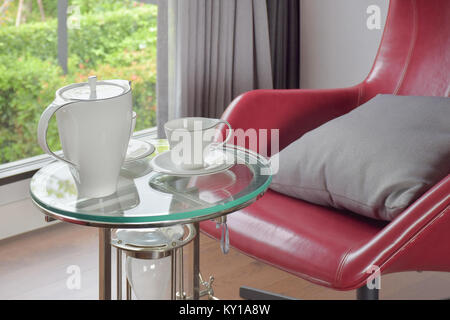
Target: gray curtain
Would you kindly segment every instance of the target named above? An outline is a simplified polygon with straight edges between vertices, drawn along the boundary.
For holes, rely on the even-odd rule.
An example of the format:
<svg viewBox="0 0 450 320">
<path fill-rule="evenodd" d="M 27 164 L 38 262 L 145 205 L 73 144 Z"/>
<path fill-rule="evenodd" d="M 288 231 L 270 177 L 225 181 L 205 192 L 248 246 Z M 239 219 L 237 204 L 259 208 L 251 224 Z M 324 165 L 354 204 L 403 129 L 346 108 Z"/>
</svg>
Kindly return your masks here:
<svg viewBox="0 0 450 320">
<path fill-rule="evenodd" d="M 271 61 L 273 77 L 273 85 L 275 89 L 291 89 L 300 87 L 300 8 L 299 0 L 267 0 L 268 19 L 271 50 Z"/>
<path fill-rule="evenodd" d="M 272 68 L 267 5 L 265 0 L 169 0 L 159 2 L 158 43 L 158 78 L 157 82 L 158 102 L 158 134 L 164 136 L 162 125 L 169 119 L 187 116 L 219 117 L 233 98 L 246 91 L 262 88 L 267 89 L 273 88 Z"/>
</svg>

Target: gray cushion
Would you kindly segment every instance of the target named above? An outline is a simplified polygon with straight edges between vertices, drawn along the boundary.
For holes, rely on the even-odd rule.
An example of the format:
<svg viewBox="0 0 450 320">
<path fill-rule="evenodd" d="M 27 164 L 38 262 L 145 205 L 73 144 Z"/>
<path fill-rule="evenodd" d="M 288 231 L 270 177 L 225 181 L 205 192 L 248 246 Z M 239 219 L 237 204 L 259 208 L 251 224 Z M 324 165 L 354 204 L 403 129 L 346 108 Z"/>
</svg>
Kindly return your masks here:
<svg viewBox="0 0 450 320">
<path fill-rule="evenodd" d="M 376 97 L 347 114 L 332 120 L 302 136 L 279 153 L 279 171 L 274 177 L 270 188 L 279 192 L 317 204 L 347 210 L 377 219 L 392 220 L 428 189 L 446 176 L 450 171 L 450 98 L 377 95 Z"/>
</svg>

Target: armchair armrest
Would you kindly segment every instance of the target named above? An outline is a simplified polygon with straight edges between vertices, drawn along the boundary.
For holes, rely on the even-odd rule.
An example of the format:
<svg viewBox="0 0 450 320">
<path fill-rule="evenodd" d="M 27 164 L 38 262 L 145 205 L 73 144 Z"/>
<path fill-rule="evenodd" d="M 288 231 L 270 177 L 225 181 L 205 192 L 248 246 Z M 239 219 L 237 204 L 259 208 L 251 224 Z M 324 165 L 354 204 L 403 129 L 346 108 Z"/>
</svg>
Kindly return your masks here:
<svg viewBox="0 0 450 320">
<path fill-rule="evenodd" d="M 359 287 L 363 284 L 368 275 L 371 266 L 378 266 L 382 274 L 406 271 L 450 271 L 450 256 L 448 252 L 448 245 L 450 241 L 450 175 L 448 175 L 418 199 L 401 214 L 384 228 L 381 232 L 367 243 L 363 244 L 355 244 L 354 248 L 349 251 L 342 263 L 342 267 L 336 277 L 338 281 L 346 283 L 353 283 L 353 286 L 339 289 L 347 290 Z"/>
<path fill-rule="evenodd" d="M 280 150 L 287 146 L 307 132 L 336 117 L 343 115 L 360 104 L 360 90 L 359 86 L 349 88 L 335 89 L 321 89 L 317 90 L 305 89 L 277 90 L 256 90 L 247 92 L 237 97 L 225 111 L 222 117 L 230 123 L 233 129 L 241 129 L 246 130 L 251 128 L 256 129 L 279 129 Z M 247 140 L 243 146 L 235 137 L 234 143 L 257 151 L 254 146 L 249 145 Z M 270 147 L 270 134 L 267 135 L 267 143 Z M 266 155 L 270 155 L 270 148 L 269 151 Z"/>
</svg>

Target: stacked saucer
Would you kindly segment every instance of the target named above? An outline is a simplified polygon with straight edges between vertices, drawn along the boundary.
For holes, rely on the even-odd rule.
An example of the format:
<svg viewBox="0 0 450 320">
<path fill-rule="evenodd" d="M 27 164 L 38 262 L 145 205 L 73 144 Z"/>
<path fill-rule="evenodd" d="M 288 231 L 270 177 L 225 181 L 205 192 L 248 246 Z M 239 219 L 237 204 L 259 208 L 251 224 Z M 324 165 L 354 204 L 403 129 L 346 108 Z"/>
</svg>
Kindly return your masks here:
<svg viewBox="0 0 450 320">
<path fill-rule="evenodd" d="M 171 150 L 159 154 L 152 159 L 151 164 L 154 171 L 170 175 L 179 176 L 187 176 L 206 175 L 218 173 L 227 170 L 235 164 L 234 156 L 231 153 L 221 149 L 215 149 L 210 151 L 204 160 L 204 164 L 203 167 L 192 169 L 187 169 L 174 163 L 175 157 Z"/>
</svg>

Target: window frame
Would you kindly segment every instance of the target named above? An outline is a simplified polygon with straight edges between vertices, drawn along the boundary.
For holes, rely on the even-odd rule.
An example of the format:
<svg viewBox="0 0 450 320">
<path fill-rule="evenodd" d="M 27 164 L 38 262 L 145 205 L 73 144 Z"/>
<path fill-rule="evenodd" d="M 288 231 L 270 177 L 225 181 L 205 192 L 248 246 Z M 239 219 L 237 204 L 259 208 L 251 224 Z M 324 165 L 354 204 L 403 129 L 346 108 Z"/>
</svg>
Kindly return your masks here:
<svg viewBox="0 0 450 320">
<path fill-rule="evenodd" d="M 34 156 L 11 162 L 0 164 L 0 187 L 12 183 L 30 178 L 41 168 L 54 160 L 50 155 L 42 154 L 43 155 Z M 58 5 L 57 17 L 58 22 L 57 26 L 58 42 L 57 48 L 58 54 L 58 62 L 65 73 L 67 73 L 68 45 L 67 22 L 67 12 L 69 5 L 69 0 L 59 0 Z M 134 133 L 133 137 L 138 139 L 147 138 L 156 138 L 158 125 Z M 136 0 L 136 1 L 147 4 L 160 6 L 160 0 Z M 61 155 L 63 151 L 57 151 L 56 154 Z M 0 206 L 3 204 L 0 200 Z"/>
</svg>

